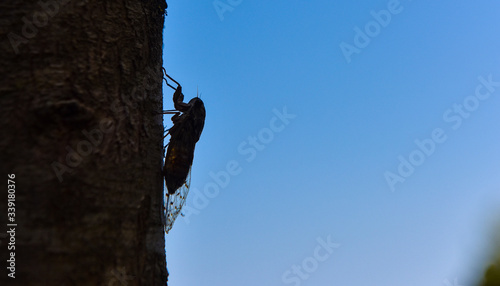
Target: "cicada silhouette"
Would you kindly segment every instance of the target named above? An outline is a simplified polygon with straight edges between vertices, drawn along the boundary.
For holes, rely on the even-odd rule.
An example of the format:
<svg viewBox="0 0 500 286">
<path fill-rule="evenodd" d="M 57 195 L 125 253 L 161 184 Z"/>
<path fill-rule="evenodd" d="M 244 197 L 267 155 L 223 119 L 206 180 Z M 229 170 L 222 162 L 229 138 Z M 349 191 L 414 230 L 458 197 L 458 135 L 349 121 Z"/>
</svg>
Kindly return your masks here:
<svg viewBox="0 0 500 286">
<path fill-rule="evenodd" d="M 165 137 L 170 135 L 170 139 L 167 148 L 163 170 L 163 174 L 167 191 L 167 201 L 165 206 L 166 218 L 165 232 L 168 233 L 181 210 L 185 202 L 190 186 L 190 175 L 191 167 L 193 162 L 195 146 L 201 135 L 204 125 L 206 112 L 203 101 L 200 98 L 196 97 L 185 103 L 181 85 L 167 74 L 164 68 L 163 70 L 165 75 L 177 85 L 176 89 L 168 83 L 167 79 L 164 78 L 168 86 L 175 90 L 173 97 L 174 110 L 163 111 L 163 114 L 174 114 L 172 117 L 173 126 L 169 129 Z"/>
</svg>

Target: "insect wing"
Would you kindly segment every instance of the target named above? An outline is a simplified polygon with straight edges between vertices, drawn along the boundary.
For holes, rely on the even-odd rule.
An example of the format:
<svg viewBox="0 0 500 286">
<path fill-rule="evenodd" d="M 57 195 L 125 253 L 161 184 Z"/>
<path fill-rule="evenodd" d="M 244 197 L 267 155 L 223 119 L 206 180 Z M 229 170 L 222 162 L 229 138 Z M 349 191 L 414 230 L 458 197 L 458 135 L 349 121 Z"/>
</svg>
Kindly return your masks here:
<svg viewBox="0 0 500 286">
<path fill-rule="evenodd" d="M 166 191 L 166 195 L 167 199 L 165 205 L 165 213 L 166 219 L 165 232 L 168 234 L 174 223 L 178 215 L 181 214 L 181 210 L 184 205 L 189 191 L 191 178 L 191 169 L 190 169 L 187 176 L 186 180 L 182 186 L 178 189 L 177 189 L 175 193 L 171 195 L 168 194 L 168 191 Z"/>
</svg>

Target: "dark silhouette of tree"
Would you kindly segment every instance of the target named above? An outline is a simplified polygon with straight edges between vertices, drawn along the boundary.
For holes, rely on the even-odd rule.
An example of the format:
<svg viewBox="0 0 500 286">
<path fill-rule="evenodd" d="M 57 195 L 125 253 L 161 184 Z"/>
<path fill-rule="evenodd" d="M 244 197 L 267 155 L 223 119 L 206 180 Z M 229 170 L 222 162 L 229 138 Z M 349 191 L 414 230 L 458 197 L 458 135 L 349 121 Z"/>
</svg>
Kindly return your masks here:
<svg viewBox="0 0 500 286">
<path fill-rule="evenodd" d="M 54 0 L 31 0 L 27 1 L 1 1 L 0 6 L 0 72 L 0 174 L 3 178 L 0 211 L 2 229 L 7 223 L 14 224 L 14 250 L 7 249 L 12 240 L 11 234 L 1 236 L 0 252 L 3 266 L 0 285 L 166 285 L 167 275 L 164 246 L 163 217 L 162 142 L 163 128 L 161 112 L 162 106 L 162 33 L 166 4 L 164 0 L 84 1 Z M 15 278 L 8 277 L 5 271 L 13 251 L 15 257 Z M 16 213 L 13 220 L 7 222 L 7 211 Z M 9 183 L 8 174 L 16 175 Z M 11 196 L 8 206 L 8 183 Z"/>
</svg>

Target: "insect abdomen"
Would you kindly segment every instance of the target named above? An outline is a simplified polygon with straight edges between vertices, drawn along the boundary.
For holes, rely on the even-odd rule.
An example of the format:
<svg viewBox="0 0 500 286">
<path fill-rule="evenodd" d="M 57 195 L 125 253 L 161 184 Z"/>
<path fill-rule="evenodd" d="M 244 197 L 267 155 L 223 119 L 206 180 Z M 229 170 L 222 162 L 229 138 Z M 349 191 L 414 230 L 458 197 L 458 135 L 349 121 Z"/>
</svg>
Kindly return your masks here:
<svg viewBox="0 0 500 286">
<path fill-rule="evenodd" d="M 176 192 L 176 190 L 182 186 L 186 180 L 188 174 L 193 161 L 193 153 L 192 149 L 182 143 L 171 140 L 170 145 L 168 146 L 164 169 L 163 171 L 167 188 L 169 194 L 172 194 Z"/>
</svg>

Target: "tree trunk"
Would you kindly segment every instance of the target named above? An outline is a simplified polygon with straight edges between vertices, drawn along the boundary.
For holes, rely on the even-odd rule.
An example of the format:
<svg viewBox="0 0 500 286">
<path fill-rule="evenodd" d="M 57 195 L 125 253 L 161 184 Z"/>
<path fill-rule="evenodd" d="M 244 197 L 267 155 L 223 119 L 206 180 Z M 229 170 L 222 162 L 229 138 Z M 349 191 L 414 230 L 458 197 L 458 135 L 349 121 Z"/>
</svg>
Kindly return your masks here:
<svg viewBox="0 0 500 286">
<path fill-rule="evenodd" d="M 162 106 L 162 33 L 166 4 L 164 0 L 102 1 L 32 0 L 28 1 L 3 1 L 0 5 L 0 71 L 0 174 L 2 178 L 0 214 L 1 232 L 1 264 L 10 268 L 2 267 L 0 285 L 165 285 L 167 278 L 163 224 L 162 138 L 163 128 L 161 112 Z"/>
</svg>

